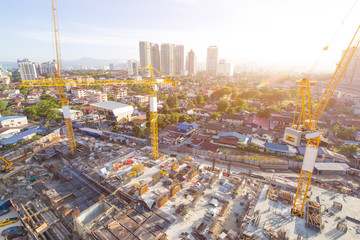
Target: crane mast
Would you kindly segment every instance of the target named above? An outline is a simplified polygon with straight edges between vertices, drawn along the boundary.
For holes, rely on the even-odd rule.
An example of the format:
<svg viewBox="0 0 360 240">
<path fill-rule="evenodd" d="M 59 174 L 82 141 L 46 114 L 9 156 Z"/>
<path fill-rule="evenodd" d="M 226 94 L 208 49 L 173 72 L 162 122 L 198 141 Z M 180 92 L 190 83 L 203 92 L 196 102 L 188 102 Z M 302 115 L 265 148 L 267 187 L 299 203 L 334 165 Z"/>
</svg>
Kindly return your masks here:
<svg viewBox="0 0 360 240">
<path fill-rule="evenodd" d="M 307 143 L 300 175 L 296 194 L 291 212 L 295 215 L 302 217 L 311 180 L 314 164 L 316 160 L 320 141 L 320 133 L 314 131 L 327 105 L 340 81 L 356 50 L 360 42 L 360 25 L 356 31 L 350 43 L 344 53 L 322 96 L 313 113 L 311 113 L 311 108 L 310 104 L 307 107 L 304 97 L 302 99 L 302 112 L 299 117 L 301 117 L 303 113 L 308 112 L 303 120 L 304 122 L 300 125 L 309 132 L 305 136 Z M 309 86 L 307 78 L 306 81 L 302 79 L 302 87 Z M 308 94 L 308 101 L 310 102 L 310 94 Z M 299 94 L 303 91 L 300 88 Z M 307 87 L 305 91 L 309 91 Z"/>
<path fill-rule="evenodd" d="M 63 87 L 64 87 L 63 83 L 62 74 L 61 69 L 62 71 L 61 58 L 60 37 L 57 9 L 57 0 L 52 0 L 52 11 L 53 15 L 54 33 L 56 53 L 56 60 L 57 72 L 54 73 L 54 81 L 58 86 L 58 91 L 59 97 L 61 101 L 63 113 L 65 121 L 66 131 L 68 138 L 70 150 L 73 156 L 76 152 L 76 142 L 73 129 L 70 111 L 69 106 L 69 102 L 65 96 Z"/>
</svg>

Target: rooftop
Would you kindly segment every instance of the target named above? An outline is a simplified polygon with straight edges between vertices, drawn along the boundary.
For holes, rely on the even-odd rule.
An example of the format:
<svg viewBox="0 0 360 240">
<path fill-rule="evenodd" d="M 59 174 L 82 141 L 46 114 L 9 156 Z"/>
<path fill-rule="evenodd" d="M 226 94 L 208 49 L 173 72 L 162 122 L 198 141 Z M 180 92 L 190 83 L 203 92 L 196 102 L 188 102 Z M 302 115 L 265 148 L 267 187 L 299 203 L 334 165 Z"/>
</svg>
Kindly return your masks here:
<svg viewBox="0 0 360 240">
<path fill-rule="evenodd" d="M 23 115 L 16 115 L 14 116 L 8 116 L 0 117 L 0 121 L 2 121 L 10 119 L 20 118 L 27 117 Z"/>
</svg>

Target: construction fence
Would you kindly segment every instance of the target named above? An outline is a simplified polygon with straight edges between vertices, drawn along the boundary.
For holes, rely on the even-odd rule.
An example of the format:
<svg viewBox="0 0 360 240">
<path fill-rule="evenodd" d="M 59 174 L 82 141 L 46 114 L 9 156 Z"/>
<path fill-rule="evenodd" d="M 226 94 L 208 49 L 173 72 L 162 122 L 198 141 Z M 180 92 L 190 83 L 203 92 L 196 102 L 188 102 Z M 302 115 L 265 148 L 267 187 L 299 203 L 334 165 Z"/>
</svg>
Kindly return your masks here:
<svg viewBox="0 0 360 240">
<path fill-rule="evenodd" d="M 250 167 L 255 167 L 265 169 L 288 169 L 301 168 L 303 162 L 299 162 L 292 160 L 284 160 L 280 159 L 277 161 L 263 161 L 259 160 L 247 159 L 242 156 L 216 153 L 211 152 L 188 147 L 172 145 L 164 144 L 160 144 L 159 147 L 163 149 L 167 149 L 181 153 L 197 156 L 203 156 L 230 163 L 238 164 L 239 166 L 246 165 Z"/>
<path fill-rule="evenodd" d="M 60 139 L 60 129 L 61 128 L 57 129 L 53 132 L 43 137 L 36 141 L 30 143 L 26 145 L 15 151 L 8 153 L 3 156 L 6 160 L 11 161 L 15 160 L 19 158 L 24 157 L 30 154 L 36 153 L 47 147 L 49 143 L 50 143 L 55 139 Z"/>
</svg>

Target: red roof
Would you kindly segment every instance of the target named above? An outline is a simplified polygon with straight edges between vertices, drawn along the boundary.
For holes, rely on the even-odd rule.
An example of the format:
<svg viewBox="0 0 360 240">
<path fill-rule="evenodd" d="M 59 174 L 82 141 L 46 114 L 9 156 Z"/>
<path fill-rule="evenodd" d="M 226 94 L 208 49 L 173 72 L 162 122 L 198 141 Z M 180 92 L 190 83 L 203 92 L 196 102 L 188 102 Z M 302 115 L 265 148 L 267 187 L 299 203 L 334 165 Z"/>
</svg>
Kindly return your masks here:
<svg viewBox="0 0 360 240">
<path fill-rule="evenodd" d="M 196 134 L 191 137 L 194 139 L 207 141 L 210 141 L 211 140 L 211 136 L 207 136 L 198 134 Z"/>
<path fill-rule="evenodd" d="M 251 125 L 260 126 L 265 128 L 269 128 L 270 126 L 270 121 L 269 119 L 261 118 L 255 115 L 251 116 L 247 121 L 247 125 Z"/>
<path fill-rule="evenodd" d="M 219 151 L 219 147 L 211 143 L 207 142 L 203 141 L 205 142 L 203 142 L 200 144 L 198 145 L 202 148 L 209 151 L 213 152 L 217 152 Z"/>
</svg>

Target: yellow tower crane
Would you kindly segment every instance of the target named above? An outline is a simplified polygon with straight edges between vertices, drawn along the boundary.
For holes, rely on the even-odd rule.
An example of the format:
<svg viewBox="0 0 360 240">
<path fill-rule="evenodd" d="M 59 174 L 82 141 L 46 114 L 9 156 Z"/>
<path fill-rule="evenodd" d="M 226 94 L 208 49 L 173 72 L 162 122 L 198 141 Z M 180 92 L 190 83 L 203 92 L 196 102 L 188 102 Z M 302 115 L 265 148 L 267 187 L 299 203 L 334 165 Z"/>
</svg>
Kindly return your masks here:
<svg viewBox="0 0 360 240">
<path fill-rule="evenodd" d="M 57 0 L 52 0 L 52 8 L 54 28 L 55 38 L 57 71 L 51 79 L 35 80 L 23 80 L 19 87 L 57 87 L 59 96 L 61 100 L 63 113 L 65 121 L 67 135 L 69 140 L 69 145 L 72 155 L 74 155 L 76 151 L 76 144 L 68 101 L 65 96 L 64 87 L 69 86 L 112 85 L 122 85 L 137 84 L 146 85 L 148 92 L 150 95 L 150 124 L 151 136 L 152 156 L 155 160 L 159 157 L 158 139 L 158 129 L 157 106 L 157 100 L 158 84 L 165 83 L 171 83 L 174 87 L 178 81 L 171 79 L 173 78 L 156 79 L 154 75 L 152 65 L 146 67 L 146 70 L 150 75 L 149 79 L 135 80 L 110 79 L 102 80 L 98 80 L 90 82 L 84 79 L 79 81 L 75 81 L 72 79 L 63 78 L 61 71 L 62 68 L 61 63 L 61 54 L 59 32 L 59 28 L 57 12 Z"/>
<path fill-rule="evenodd" d="M 64 93 L 63 87 L 65 86 L 61 84 L 63 82 L 62 75 L 61 55 L 60 40 L 60 36 L 57 9 L 57 0 L 52 0 L 52 11 L 53 15 L 54 33 L 56 53 L 56 58 L 57 72 L 54 73 L 53 80 L 57 85 L 59 97 L 61 101 L 63 113 L 65 121 L 66 131 L 68 138 L 70 150 L 72 155 L 74 155 L 76 151 L 76 143 L 72 124 L 70 111 L 69 107 L 69 103 Z"/>
<path fill-rule="evenodd" d="M 310 96 L 310 88 L 311 82 L 307 79 L 300 80 L 300 87 L 298 95 L 298 103 L 301 102 L 301 111 L 296 122 L 296 108 L 295 111 L 293 127 L 298 129 L 296 130 L 305 130 L 306 132 L 305 138 L 307 139 L 307 143 L 303 162 L 298 184 L 297 190 L 292 209 L 292 214 L 302 217 L 310 183 L 314 165 L 317 157 L 318 149 L 320 142 L 320 133 L 316 131 L 316 127 L 326 107 L 341 79 L 360 42 L 360 25 L 356 31 L 349 45 L 345 51 L 321 98 L 313 112 L 311 111 Z M 296 136 L 292 136 L 289 133 L 284 139 L 290 141 L 294 140 Z"/>
<path fill-rule="evenodd" d="M 54 87 L 61 88 L 67 86 L 92 86 L 115 85 L 132 85 L 134 84 L 145 85 L 150 96 L 150 125 L 151 135 L 152 157 L 155 159 L 157 159 L 159 155 L 158 142 L 158 129 L 157 106 L 157 99 L 158 85 L 163 83 L 167 83 L 172 84 L 174 87 L 178 81 L 171 78 L 156 79 L 154 75 L 152 66 L 148 66 L 146 70 L 150 72 L 150 79 L 134 80 L 113 79 L 109 79 L 90 81 L 85 80 L 87 79 L 75 80 L 66 78 L 52 79 L 23 80 L 20 85 L 20 87 Z M 69 119 L 71 124 L 70 111 L 69 111 Z"/>
</svg>

